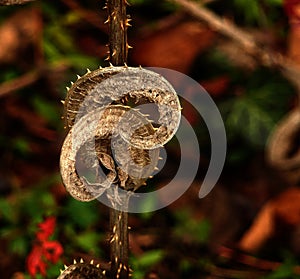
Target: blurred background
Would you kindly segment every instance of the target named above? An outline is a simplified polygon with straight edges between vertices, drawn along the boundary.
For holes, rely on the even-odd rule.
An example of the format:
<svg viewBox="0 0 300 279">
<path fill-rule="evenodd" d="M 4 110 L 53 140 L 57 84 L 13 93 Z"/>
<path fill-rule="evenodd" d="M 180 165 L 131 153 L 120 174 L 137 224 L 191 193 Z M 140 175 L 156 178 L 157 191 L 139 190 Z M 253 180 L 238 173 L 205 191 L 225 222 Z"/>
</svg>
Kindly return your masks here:
<svg viewBox="0 0 300 279">
<path fill-rule="evenodd" d="M 131 0 L 128 13 L 132 19 L 128 34 L 130 46 L 128 65 L 165 67 L 184 73 L 199 82 L 215 101 L 222 115 L 227 133 L 228 149 L 224 169 L 217 185 L 207 197 L 198 200 L 198 191 L 210 161 L 210 139 L 204 122 L 192 105 L 183 101 L 183 113 L 195 129 L 201 150 L 201 160 L 198 175 L 188 191 L 178 200 L 166 208 L 152 213 L 130 214 L 130 263 L 136 278 L 300 278 L 300 183 L 299 150 L 300 134 L 299 119 L 292 125 L 287 117 L 299 111 L 299 71 L 289 71 L 288 64 L 294 69 L 300 62 L 300 1 L 296 0 L 212 0 L 190 1 L 205 15 L 209 12 L 235 35 L 229 35 L 210 22 L 197 18 L 179 1 Z M 66 97 L 66 87 L 88 68 L 92 70 L 107 65 L 108 26 L 104 24 L 107 17 L 104 1 L 61 0 L 57 1 L 34 1 L 25 5 L 0 7 L 0 245 L 0 266 L 1 278 L 56 278 L 63 264 L 69 264 L 75 259 L 93 260 L 105 267 L 109 261 L 108 208 L 98 202 L 80 203 L 69 196 L 61 182 L 59 171 L 60 148 L 64 139 L 63 106 L 60 101 Z M 179 160 L 178 145 L 175 139 L 167 145 L 168 159 L 162 172 L 149 181 L 147 190 L 165 185 L 176 172 Z M 244 34 L 248 35 L 254 46 L 243 45 Z M 41 243 L 48 243 L 46 251 L 41 248 Z M 288 165 L 296 157 L 298 165 Z"/>
</svg>

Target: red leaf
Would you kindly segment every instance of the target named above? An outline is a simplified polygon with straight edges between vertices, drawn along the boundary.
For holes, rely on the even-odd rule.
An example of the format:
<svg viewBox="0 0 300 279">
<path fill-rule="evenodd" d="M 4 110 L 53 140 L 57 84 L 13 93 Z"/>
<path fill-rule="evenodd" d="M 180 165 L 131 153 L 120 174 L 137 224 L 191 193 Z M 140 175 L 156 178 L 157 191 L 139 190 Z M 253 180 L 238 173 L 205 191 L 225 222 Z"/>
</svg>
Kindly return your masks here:
<svg viewBox="0 0 300 279">
<path fill-rule="evenodd" d="M 35 245 L 30 253 L 27 258 L 27 268 L 30 275 L 34 277 L 37 273 L 41 273 L 44 277 L 46 274 L 46 267 L 47 267 L 46 263 L 42 260 L 43 256 L 43 254 L 42 247 Z"/>
<path fill-rule="evenodd" d="M 59 242 L 57 241 L 46 241 L 42 243 L 43 250 L 43 254 L 47 260 L 53 263 L 56 263 L 59 259 L 63 252 L 63 248 Z"/>
<path fill-rule="evenodd" d="M 39 273 L 45 276 L 47 267 L 47 261 L 54 263 L 58 261 L 63 252 L 63 248 L 58 241 L 49 241 L 49 237 L 53 234 L 55 227 L 56 221 L 56 217 L 48 217 L 46 220 L 38 225 L 39 230 L 36 234 L 36 238 L 37 242 L 34 245 L 30 253 L 27 258 L 27 268 L 30 275 L 34 278 L 37 273 Z"/>
<path fill-rule="evenodd" d="M 56 218 L 54 217 L 48 217 L 46 220 L 38 225 L 40 229 L 36 234 L 37 241 L 38 240 L 42 242 L 48 240 L 49 238 L 53 233 L 55 228 L 56 222 Z"/>
</svg>

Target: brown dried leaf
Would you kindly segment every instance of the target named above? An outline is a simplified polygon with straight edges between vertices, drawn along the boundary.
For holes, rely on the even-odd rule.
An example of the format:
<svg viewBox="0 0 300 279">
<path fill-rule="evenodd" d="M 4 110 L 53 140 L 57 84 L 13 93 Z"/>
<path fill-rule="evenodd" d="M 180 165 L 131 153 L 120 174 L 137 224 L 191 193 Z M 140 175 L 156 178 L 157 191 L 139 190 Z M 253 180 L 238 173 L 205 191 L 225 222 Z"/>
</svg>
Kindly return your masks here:
<svg viewBox="0 0 300 279">
<path fill-rule="evenodd" d="M 287 2 L 285 6 L 289 6 L 288 12 L 290 24 L 290 30 L 288 40 L 288 56 L 296 63 L 300 64 L 300 34 L 299 23 L 300 9 L 300 5 L 298 1 L 286 1 Z M 289 2 L 291 3 L 287 4 Z"/>
<path fill-rule="evenodd" d="M 220 76 L 209 80 L 201 81 L 200 83 L 206 90 L 211 95 L 216 97 L 222 95 L 228 87 L 230 82 L 230 80 L 228 76 L 224 75 L 225 76 Z"/>
<path fill-rule="evenodd" d="M 131 252 L 135 255 L 142 255 L 144 252 L 144 248 L 147 248 L 153 245 L 154 245 L 157 240 L 157 237 L 154 235 L 148 234 L 142 235 L 144 234 L 138 234 L 132 233 L 129 235 L 129 239 L 131 250 Z"/>
<path fill-rule="evenodd" d="M 243 250 L 250 252 L 256 251 L 262 247 L 266 240 L 270 238 L 273 234 L 275 229 L 274 222 L 274 210 L 272 202 L 265 205 L 257 215 L 252 225 L 246 233 L 245 233 L 240 241 L 238 246 Z"/>
<path fill-rule="evenodd" d="M 295 187 L 291 187 L 280 195 L 273 201 L 274 213 L 275 217 L 281 222 L 288 225 L 295 226 L 299 225 L 300 223 L 300 189 Z"/>
<path fill-rule="evenodd" d="M 289 228 L 290 226 L 295 227 L 300 224 L 300 205 L 299 201 L 300 197 L 300 188 L 293 187 L 288 189 L 282 193 L 277 197 L 268 202 L 260 211 L 257 215 L 252 225 L 242 238 L 239 243 L 240 248 L 246 251 L 253 252 L 259 250 L 263 246 L 266 241 L 276 234 L 276 225 L 285 226 Z"/>
<path fill-rule="evenodd" d="M 202 51 L 209 47 L 213 43 L 214 33 L 203 25 L 196 22 L 183 22 L 169 28 L 161 30 L 135 41 L 135 45 L 132 51 L 132 59 L 135 64 L 139 64 L 145 66 L 158 66 L 173 69 L 187 74 L 196 56 Z"/>
<path fill-rule="evenodd" d="M 0 63 L 16 63 L 22 50 L 26 49 L 28 46 L 36 44 L 41 35 L 42 27 L 42 22 L 40 13 L 38 9 L 33 9 L 20 10 L 14 14 L 4 22 L 0 28 L 0 40 L 1 44 L 0 51 Z"/>
</svg>

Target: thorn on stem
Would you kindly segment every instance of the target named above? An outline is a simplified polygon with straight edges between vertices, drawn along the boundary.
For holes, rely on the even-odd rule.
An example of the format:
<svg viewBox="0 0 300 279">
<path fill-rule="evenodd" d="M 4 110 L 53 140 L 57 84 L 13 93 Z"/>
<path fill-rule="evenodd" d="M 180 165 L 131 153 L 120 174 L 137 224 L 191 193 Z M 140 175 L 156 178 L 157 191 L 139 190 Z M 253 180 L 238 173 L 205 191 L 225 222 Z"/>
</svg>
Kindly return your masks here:
<svg viewBox="0 0 300 279">
<path fill-rule="evenodd" d="M 131 27 L 132 25 L 128 22 L 132 20 L 129 18 L 128 17 L 125 21 L 125 23 L 127 27 Z"/>
</svg>

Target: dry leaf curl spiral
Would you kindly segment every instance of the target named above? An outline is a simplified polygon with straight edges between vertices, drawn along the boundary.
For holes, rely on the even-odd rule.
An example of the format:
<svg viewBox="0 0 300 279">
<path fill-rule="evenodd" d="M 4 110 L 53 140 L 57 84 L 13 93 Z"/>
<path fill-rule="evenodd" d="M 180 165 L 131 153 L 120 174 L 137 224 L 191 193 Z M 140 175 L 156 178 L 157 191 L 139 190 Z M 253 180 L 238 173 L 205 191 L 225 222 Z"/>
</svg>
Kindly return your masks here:
<svg viewBox="0 0 300 279">
<path fill-rule="evenodd" d="M 115 67 L 111 66 L 87 72 L 84 76 L 78 77 L 77 81 L 71 84 L 64 102 L 64 117 L 68 133 L 62 147 L 60 162 L 61 175 L 65 187 L 74 198 L 83 201 L 89 201 L 95 199 L 101 195 L 115 183 L 127 190 L 135 190 L 144 184 L 156 169 L 159 158 L 160 147 L 170 140 L 176 132 L 180 121 L 181 109 L 177 94 L 169 82 L 157 73 L 142 68 L 126 67 Z M 84 165 L 88 177 L 79 173 L 79 165 Z M 144 110 L 150 110 L 150 115 L 145 113 Z"/>
</svg>

